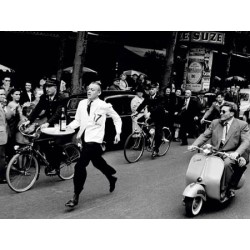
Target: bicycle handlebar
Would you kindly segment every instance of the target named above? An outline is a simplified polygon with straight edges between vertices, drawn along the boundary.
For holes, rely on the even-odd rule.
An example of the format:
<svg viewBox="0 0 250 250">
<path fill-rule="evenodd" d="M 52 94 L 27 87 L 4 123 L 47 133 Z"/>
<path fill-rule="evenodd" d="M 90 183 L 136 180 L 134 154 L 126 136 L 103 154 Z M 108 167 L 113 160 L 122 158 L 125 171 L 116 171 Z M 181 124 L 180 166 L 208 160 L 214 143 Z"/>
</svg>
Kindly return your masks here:
<svg viewBox="0 0 250 250">
<path fill-rule="evenodd" d="M 146 126 L 150 126 L 152 125 L 148 123 L 148 120 L 150 120 L 150 118 L 147 118 L 147 120 L 146 118 L 144 122 L 133 121 L 135 122 L 139 125 Z M 133 118 L 137 116 L 138 114 L 135 115 L 131 114 L 132 119 Z"/>
<path fill-rule="evenodd" d="M 212 121 L 204 119 L 203 121 L 207 123 L 211 123 Z"/>
<path fill-rule="evenodd" d="M 41 130 L 41 126 L 39 126 L 30 134 L 25 133 L 23 129 L 24 128 L 28 129 L 26 127 L 26 123 L 24 122 L 25 123 L 20 124 L 18 128 L 18 129 L 22 135 L 27 137 L 36 138 L 38 135 L 39 130 Z M 34 124 L 35 126 L 39 124 Z M 32 126 L 31 124 L 30 126 Z"/>
<path fill-rule="evenodd" d="M 238 161 L 238 159 L 236 159 L 230 156 L 230 154 L 227 154 L 229 153 L 219 151 L 212 149 L 211 150 L 202 148 L 197 146 L 192 146 L 195 148 L 204 152 L 205 154 L 211 152 L 215 154 L 215 155 L 217 154 L 221 154 L 219 155 L 225 156 L 231 159 L 231 160 L 235 160 Z"/>
</svg>

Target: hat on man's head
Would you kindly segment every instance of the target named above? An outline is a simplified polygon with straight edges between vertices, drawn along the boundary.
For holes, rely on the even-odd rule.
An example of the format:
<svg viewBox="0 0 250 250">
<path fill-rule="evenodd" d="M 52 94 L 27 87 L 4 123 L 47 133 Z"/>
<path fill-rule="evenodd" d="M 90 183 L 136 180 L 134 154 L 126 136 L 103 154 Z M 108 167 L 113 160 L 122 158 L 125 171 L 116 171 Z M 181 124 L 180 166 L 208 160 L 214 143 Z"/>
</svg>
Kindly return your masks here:
<svg viewBox="0 0 250 250">
<path fill-rule="evenodd" d="M 113 82 L 119 80 L 120 82 L 120 78 L 119 77 L 115 77 L 113 80 Z"/>
<path fill-rule="evenodd" d="M 52 78 L 48 79 L 47 79 L 45 83 L 45 87 L 48 86 L 57 86 L 55 87 L 59 86 L 59 82 L 55 79 L 50 79 Z"/>
<path fill-rule="evenodd" d="M 151 83 L 150 86 L 150 88 L 155 88 L 159 87 L 159 84 L 157 83 Z"/>
</svg>

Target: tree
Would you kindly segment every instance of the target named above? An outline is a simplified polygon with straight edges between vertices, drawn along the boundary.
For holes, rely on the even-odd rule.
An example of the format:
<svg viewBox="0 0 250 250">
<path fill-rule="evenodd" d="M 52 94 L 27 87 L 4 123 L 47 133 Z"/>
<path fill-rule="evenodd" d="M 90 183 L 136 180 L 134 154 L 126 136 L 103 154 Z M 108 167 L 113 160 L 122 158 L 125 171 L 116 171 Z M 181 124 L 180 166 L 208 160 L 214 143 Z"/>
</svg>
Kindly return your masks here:
<svg viewBox="0 0 250 250">
<path fill-rule="evenodd" d="M 86 52 L 87 43 L 88 33 L 87 31 L 79 31 L 78 33 L 77 31 L 76 47 L 75 56 L 74 60 L 72 77 L 71 86 L 71 95 L 76 94 L 82 93 L 83 92 L 82 83 L 83 70 L 82 70 L 84 65 Z"/>
<path fill-rule="evenodd" d="M 59 54 L 58 67 L 57 75 L 57 79 L 60 83 L 62 77 L 63 69 L 64 55 L 66 44 L 66 38 L 67 40 L 66 32 L 62 32 L 62 34 L 60 36 Z"/>
<path fill-rule="evenodd" d="M 170 81 L 172 72 L 172 68 L 174 63 L 174 54 L 177 38 L 177 33 L 179 32 L 171 32 L 171 36 L 170 41 L 167 45 L 166 48 L 165 68 L 164 71 L 163 80 L 162 84 L 161 89 L 162 90 L 169 86 L 170 85 Z"/>
<path fill-rule="evenodd" d="M 225 73 L 226 77 L 229 77 L 231 65 L 232 56 L 234 49 L 235 51 L 235 46 L 236 32 L 232 32 L 228 33 L 229 42 L 228 47 L 229 47 L 228 52 L 228 54 L 226 66 L 226 71 Z"/>
<path fill-rule="evenodd" d="M 144 56 L 145 60 L 145 72 L 150 79 L 154 81 L 160 82 L 162 80 L 165 63 L 165 58 L 164 54 L 159 53 L 155 51 L 147 51 Z"/>
</svg>

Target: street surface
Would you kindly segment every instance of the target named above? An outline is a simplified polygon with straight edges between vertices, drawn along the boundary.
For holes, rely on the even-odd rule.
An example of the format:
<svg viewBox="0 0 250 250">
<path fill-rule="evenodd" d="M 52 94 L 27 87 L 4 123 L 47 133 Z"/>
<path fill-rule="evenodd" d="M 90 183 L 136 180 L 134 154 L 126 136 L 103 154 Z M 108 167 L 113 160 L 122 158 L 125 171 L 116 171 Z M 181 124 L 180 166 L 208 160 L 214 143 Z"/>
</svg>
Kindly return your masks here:
<svg viewBox="0 0 250 250">
<path fill-rule="evenodd" d="M 56 176 L 47 178 L 44 174 L 44 169 L 42 166 L 40 177 L 31 190 L 24 193 L 15 193 L 6 185 L 0 185 L 0 219 L 7 219 L 27 218 L 38 219 L 100 219 L 104 218 L 109 219 L 186 219 L 184 206 L 182 204 L 182 193 L 185 187 L 185 175 L 188 163 L 193 153 L 187 152 L 187 146 L 180 146 L 180 143 L 172 142 L 170 149 L 166 156 L 151 160 L 149 152 L 145 152 L 142 158 L 139 162 L 132 164 L 128 164 L 123 155 L 123 151 L 106 152 L 104 156 L 108 163 L 116 168 L 118 180 L 115 191 L 109 194 L 109 183 L 103 175 L 90 164 L 87 169 L 88 173 L 87 179 L 84 190 L 81 194 L 79 203 L 77 207 L 73 209 L 68 209 L 63 205 L 72 197 L 73 191 L 73 184 L 72 180 L 66 181 L 62 181 Z M 247 180 L 244 187 L 236 192 L 236 197 L 227 205 L 218 205 L 215 202 L 205 206 L 199 216 L 194 219 L 250 219 L 250 185 Z M 250 179 L 250 172 L 246 171 L 246 180 Z"/>
</svg>

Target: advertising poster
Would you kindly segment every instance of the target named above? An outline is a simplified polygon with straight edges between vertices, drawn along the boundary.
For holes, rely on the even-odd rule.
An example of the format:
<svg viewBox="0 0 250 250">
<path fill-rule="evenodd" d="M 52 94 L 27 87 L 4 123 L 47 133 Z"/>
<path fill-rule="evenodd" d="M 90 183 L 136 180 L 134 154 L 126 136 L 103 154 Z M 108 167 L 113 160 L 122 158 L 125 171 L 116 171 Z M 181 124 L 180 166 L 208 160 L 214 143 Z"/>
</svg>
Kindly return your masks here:
<svg viewBox="0 0 250 250">
<path fill-rule="evenodd" d="M 211 74 L 212 60 L 212 51 L 208 50 L 204 48 L 192 48 L 189 52 L 187 59 L 186 68 L 184 76 L 184 84 L 186 85 L 186 89 L 189 89 L 194 92 L 201 92 L 201 91 L 205 92 L 209 90 Z"/>
</svg>

